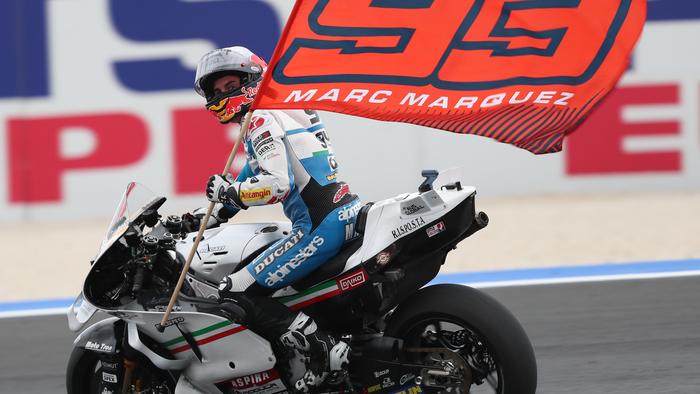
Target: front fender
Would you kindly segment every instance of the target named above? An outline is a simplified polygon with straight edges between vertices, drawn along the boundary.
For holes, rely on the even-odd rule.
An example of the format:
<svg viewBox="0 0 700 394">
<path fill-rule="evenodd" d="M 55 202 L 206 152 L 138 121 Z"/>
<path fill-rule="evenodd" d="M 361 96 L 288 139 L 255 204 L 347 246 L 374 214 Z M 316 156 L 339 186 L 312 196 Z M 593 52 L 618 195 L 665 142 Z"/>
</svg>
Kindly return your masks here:
<svg viewBox="0 0 700 394">
<path fill-rule="evenodd" d="M 124 328 L 124 322 L 115 317 L 111 317 L 98 322 L 89 327 L 85 330 L 75 339 L 73 344 L 75 348 L 79 348 L 96 353 L 103 354 L 117 354 L 121 349 L 118 348 L 119 344 L 119 338 L 123 338 Z"/>
<path fill-rule="evenodd" d="M 89 370 L 97 360 L 103 360 L 102 366 L 115 376 L 120 373 L 116 361 L 122 350 L 119 346 L 119 338 L 123 337 L 125 323 L 116 318 L 108 318 L 92 325 L 82 332 L 74 341 L 74 348 L 69 359 L 66 371 L 66 386 L 69 393 L 86 393 L 88 389 L 89 376 L 84 373 Z M 106 367 L 105 360 L 109 360 L 109 367 Z"/>
</svg>

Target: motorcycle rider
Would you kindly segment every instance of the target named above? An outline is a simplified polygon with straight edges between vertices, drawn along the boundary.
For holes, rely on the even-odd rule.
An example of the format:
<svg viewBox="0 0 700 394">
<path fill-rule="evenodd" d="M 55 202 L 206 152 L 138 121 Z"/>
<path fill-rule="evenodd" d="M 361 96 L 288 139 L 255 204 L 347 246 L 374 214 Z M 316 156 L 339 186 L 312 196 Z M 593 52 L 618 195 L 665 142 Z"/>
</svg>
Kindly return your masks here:
<svg viewBox="0 0 700 394">
<path fill-rule="evenodd" d="M 306 353 L 310 360 L 304 377 L 295 382 L 295 388 L 302 392 L 321 384 L 329 374 L 341 371 L 347 366 L 349 346 L 321 330 L 311 318 L 302 312 L 296 313 L 268 296 L 276 290 L 291 285 L 336 255 L 344 242 L 354 234 L 354 219 L 361 206 L 358 197 L 350 192 L 348 186 L 337 178 L 337 165 L 330 142 L 319 117 L 315 111 L 293 110 L 255 110 L 243 142 L 247 158 L 246 164 L 235 180 L 231 176 L 211 175 L 206 188 L 207 198 L 216 204 L 210 227 L 226 221 L 242 209 L 281 202 L 286 216 L 291 220 L 293 227 L 288 236 L 273 244 L 244 268 L 224 278 L 219 287 L 219 298 L 236 302 L 246 311 L 245 324 L 273 343 L 277 340 Z M 244 47 L 235 46 L 214 50 L 204 55 L 198 64 L 195 81 L 195 91 L 207 100 L 206 107 L 221 123 L 241 123 L 257 92 L 266 66 L 264 61 Z"/>
</svg>

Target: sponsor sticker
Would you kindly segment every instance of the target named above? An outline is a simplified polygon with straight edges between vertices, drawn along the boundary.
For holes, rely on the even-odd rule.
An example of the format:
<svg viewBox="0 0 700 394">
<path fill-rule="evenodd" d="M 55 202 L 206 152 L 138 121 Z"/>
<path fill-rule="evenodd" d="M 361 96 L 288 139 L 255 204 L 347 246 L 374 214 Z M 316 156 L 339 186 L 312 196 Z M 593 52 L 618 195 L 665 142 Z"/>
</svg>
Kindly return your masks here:
<svg viewBox="0 0 700 394">
<path fill-rule="evenodd" d="M 226 245 L 212 246 L 208 244 L 204 244 L 206 245 L 201 245 L 201 248 L 197 250 L 197 252 L 202 254 L 206 253 L 210 253 L 221 252 L 226 250 Z"/>
<path fill-rule="evenodd" d="M 184 317 L 179 316 L 174 318 L 168 319 L 161 327 L 161 323 L 157 323 L 154 325 L 158 330 L 162 327 L 167 327 L 178 324 L 183 323 L 185 321 Z M 181 309 L 176 309 L 176 307 L 173 307 L 173 311 L 177 311 Z M 163 306 L 158 306 L 163 308 L 164 311 L 165 307 Z M 156 311 L 160 308 L 156 307 Z"/>
<path fill-rule="evenodd" d="M 272 140 L 270 131 L 265 131 L 253 139 L 252 144 L 254 148 L 256 148 L 262 143 L 269 142 Z"/>
<path fill-rule="evenodd" d="M 366 275 L 364 270 L 359 270 L 361 271 L 351 273 L 351 274 L 345 276 L 338 279 L 338 285 L 342 291 L 347 291 L 353 288 L 357 287 L 366 282 Z"/>
<path fill-rule="evenodd" d="M 349 206 L 345 206 L 338 211 L 338 220 L 347 222 L 356 217 L 362 207 L 360 203 L 356 202 L 355 204 Z"/>
<path fill-rule="evenodd" d="M 270 187 L 255 189 L 247 190 L 241 190 L 240 195 L 241 201 L 245 202 L 256 201 L 264 199 L 272 195 L 272 191 Z"/>
<path fill-rule="evenodd" d="M 322 236 L 315 236 L 307 246 L 303 248 L 290 260 L 282 265 L 278 265 L 276 270 L 267 274 L 268 276 L 265 281 L 268 286 L 272 286 L 283 280 L 295 269 L 298 267 L 310 257 L 316 254 L 318 248 L 324 244 L 325 240 Z"/>
<path fill-rule="evenodd" d="M 274 146 L 272 144 L 272 138 L 264 140 L 255 148 L 256 154 L 260 157 L 261 157 L 270 152 L 274 150 Z"/>
<path fill-rule="evenodd" d="M 102 368 L 107 369 L 116 370 L 119 368 L 118 363 L 114 362 L 111 362 L 101 361 L 101 364 Z"/>
<path fill-rule="evenodd" d="M 425 205 L 417 203 L 410 203 L 401 207 L 402 213 L 405 215 L 412 215 L 429 211 L 429 209 L 427 209 Z"/>
<path fill-rule="evenodd" d="M 109 383 L 117 383 L 117 376 L 118 375 L 105 372 L 102 372 L 102 380 Z"/>
<path fill-rule="evenodd" d="M 378 384 L 371 386 L 367 388 L 367 392 L 370 393 L 372 393 L 381 390 L 381 384 Z"/>
<path fill-rule="evenodd" d="M 378 378 L 389 373 L 389 369 L 383 369 L 385 370 L 377 371 L 376 371 L 373 373 L 375 378 Z"/>
<path fill-rule="evenodd" d="M 417 229 L 421 226 L 425 224 L 425 220 L 421 217 L 414 218 L 410 221 L 403 224 L 392 231 L 392 235 L 395 240 L 402 236 L 411 233 Z"/>
<path fill-rule="evenodd" d="M 263 259 L 262 261 L 255 265 L 254 270 L 256 275 L 261 273 L 264 269 L 275 261 L 275 259 L 279 257 L 288 251 L 300 241 L 304 234 L 301 230 L 297 230 L 292 236 L 288 237 L 286 241 L 277 248 L 270 254 Z"/>
<path fill-rule="evenodd" d="M 409 386 L 400 388 L 401 389 L 392 392 L 389 394 L 419 394 L 423 392 L 421 387 L 418 385 L 413 385 Z"/>
<path fill-rule="evenodd" d="M 267 384 L 275 379 L 279 378 L 279 374 L 275 369 L 270 370 L 245 376 L 235 378 L 230 381 L 231 385 L 236 389 L 247 389 L 256 386 L 262 386 Z"/>
<path fill-rule="evenodd" d="M 345 225 L 345 238 L 344 238 L 346 241 L 351 239 L 355 237 L 356 236 L 355 227 L 355 223 L 349 223 Z"/>
<path fill-rule="evenodd" d="M 432 237 L 444 231 L 445 231 L 446 227 L 445 228 L 444 222 L 438 222 L 438 223 L 426 229 L 426 234 L 427 232 L 428 237 Z"/>
<path fill-rule="evenodd" d="M 265 119 L 262 117 L 256 116 L 251 119 L 251 121 L 249 127 L 249 132 L 253 132 L 254 131 L 265 123 Z M 269 137 L 269 132 L 270 131 L 266 132 Z"/>
<path fill-rule="evenodd" d="M 385 377 L 382 382 L 382 384 L 381 384 L 383 389 L 386 388 L 390 387 L 395 386 L 395 382 L 390 378 L 392 377 Z"/>
<path fill-rule="evenodd" d="M 85 345 L 85 349 L 93 350 L 97 351 L 106 352 L 112 352 L 113 350 L 113 346 L 102 343 L 92 342 L 93 341 L 88 341 Z"/>
<path fill-rule="evenodd" d="M 341 201 L 342 198 L 346 195 L 350 193 L 349 186 L 346 184 L 342 184 L 335 194 L 333 199 L 333 203 L 337 203 Z"/>
<path fill-rule="evenodd" d="M 402 375 L 399 381 L 399 384 L 403 386 L 405 384 L 412 379 L 415 379 L 415 375 L 410 373 L 408 374 L 406 374 Z"/>
</svg>

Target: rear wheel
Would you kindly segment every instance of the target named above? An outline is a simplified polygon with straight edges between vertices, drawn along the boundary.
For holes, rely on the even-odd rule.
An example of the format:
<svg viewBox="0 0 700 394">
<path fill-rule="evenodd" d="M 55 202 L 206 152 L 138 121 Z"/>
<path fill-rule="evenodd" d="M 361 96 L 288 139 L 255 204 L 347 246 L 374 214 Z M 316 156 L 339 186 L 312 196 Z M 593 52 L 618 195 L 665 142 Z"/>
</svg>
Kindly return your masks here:
<svg viewBox="0 0 700 394">
<path fill-rule="evenodd" d="M 469 287 L 457 285 L 437 285 L 421 289 L 398 307 L 388 322 L 386 335 L 404 339 L 404 348 L 411 362 L 423 363 L 431 372 L 418 379 L 427 391 L 469 393 L 526 394 L 535 393 L 537 380 L 536 362 L 530 341 L 516 318 L 503 306 L 490 296 Z"/>
</svg>

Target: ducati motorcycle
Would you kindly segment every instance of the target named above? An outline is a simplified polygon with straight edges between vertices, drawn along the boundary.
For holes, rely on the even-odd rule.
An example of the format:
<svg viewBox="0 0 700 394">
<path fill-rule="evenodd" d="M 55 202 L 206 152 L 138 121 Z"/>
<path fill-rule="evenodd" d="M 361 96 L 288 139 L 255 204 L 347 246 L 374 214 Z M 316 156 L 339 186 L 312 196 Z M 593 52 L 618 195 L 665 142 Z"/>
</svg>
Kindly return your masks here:
<svg viewBox="0 0 700 394">
<path fill-rule="evenodd" d="M 302 310 L 328 332 L 348 342 L 351 348 L 348 370 L 331 375 L 316 392 L 343 392 L 416 394 L 424 392 L 534 394 L 537 381 L 536 363 L 531 343 L 517 319 L 495 299 L 475 289 L 459 284 L 426 285 L 438 274 L 448 254 L 461 241 L 487 226 L 489 216 L 475 210 L 475 188 L 464 186 L 453 170 L 441 174 L 429 169 L 417 191 L 366 204 L 361 209 L 338 213 L 346 216 L 348 240 L 335 257 L 293 285 L 271 295 L 293 310 Z M 94 321 L 76 337 L 67 368 L 66 385 L 69 394 L 134 393 L 219 393 L 268 394 L 289 392 L 305 371 L 306 355 L 268 341 L 242 324 L 244 312 L 236 303 L 218 301 L 217 286 L 224 276 L 241 269 L 272 244 L 290 233 L 291 223 L 279 222 L 225 225 L 205 231 L 168 321 L 160 323 L 196 234 L 185 232 L 181 216 L 162 217 L 157 211 L 167 199 L 154 196 L 142 184 L 128 184 L 80 294 L 67 312 L 70 330 L 77 331 Z M 91 319 L 98 312 L 105 319 Z"/>
</svg>

